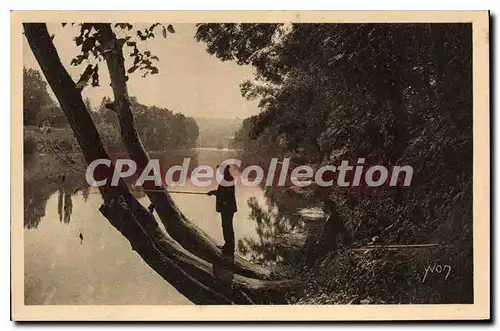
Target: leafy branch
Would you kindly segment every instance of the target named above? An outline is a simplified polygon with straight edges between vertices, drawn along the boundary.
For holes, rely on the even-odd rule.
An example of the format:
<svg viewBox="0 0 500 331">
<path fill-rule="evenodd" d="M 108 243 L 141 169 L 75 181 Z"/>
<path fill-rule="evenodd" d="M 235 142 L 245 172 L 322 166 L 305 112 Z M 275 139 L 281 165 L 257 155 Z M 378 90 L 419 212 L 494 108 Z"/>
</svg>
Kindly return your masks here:
<svg viewBox="0 0 500 331">
<path fill-rule="evenodd" d="M 117 47 L 127 46 L 130 50 L 129 55 L 133 61 L 131 66 L 127 70 L 128 75 L 136 72 L 140 72 L 142 76 L 158 74 L 159 70 L 156 64 L 159 62 L 159 58 L 149 50 L 141 48 L 141 43 L 148 40 L 156 37 L 154 34 L 160 32 L 165 40 L 170 32 L 172 34 L 176 32 L 171 24 L 154 23 L 147 28 L 133 32 L 134 26 L 129 23 L 117 23 L 112 26 L 118 33 L 124 36 L 116 40 Z M 71 61 L 71 66 L 79 66 L 85 62 L 89 63 L 82 73 L 77 83 L 77 88 L 82 89 L 89 85 L 95 87 L 99 86 L 99 67 L 98 63 L 102 61 L 104 52 L 112 51 L 112 45 L 101 45 L 99 42 L 99 32 L 94 23 L 79 23 L 79 33 L 73 40 L 80 50 L 79 54 L 74 57 Z M 64 28 L 68 23 L 61 23 Z M 72 27 L 76 23 L 71 23 Z"/>
</svg>

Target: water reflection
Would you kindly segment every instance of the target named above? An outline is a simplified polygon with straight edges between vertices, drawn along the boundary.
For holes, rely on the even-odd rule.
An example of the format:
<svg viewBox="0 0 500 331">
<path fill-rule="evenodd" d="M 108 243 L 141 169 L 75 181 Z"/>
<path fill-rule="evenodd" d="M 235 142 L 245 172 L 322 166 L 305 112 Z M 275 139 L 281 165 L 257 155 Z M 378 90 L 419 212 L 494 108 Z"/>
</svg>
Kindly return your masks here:
<svg viewBox="0 0 500 331">
<path fill-rule="evenodd" d="M 24 165 L 24 227 L 30 229 L 34 229 L 38 227 L 46 212 L 48 199 L 57 199 L 57 209 L 59 217 L 59 221 L 66 224 L 70 223 L 73 210 L 73 197 L 77 195 L 82 197 L 85 202 L 88 200 L 90 188 L 85 179 L 85 175 L 83 171 L 79 171 L 74 168 L 69 168 L 57 157 L 50 155 L 41 155 L 36 158 L 32 157 Z M 170 164 L 181 164 L 184 157 L 189 157 L 193 166 L 197 166 L 197 161 L 196 154 L 191 151 L 179 151 L 175 153 L 153 153 L 150 157 L 160 159 L 161 166 L 167 166 Z M 144 197 L 145 193 L 139 189 L 131 189 L 134 196 L 139 199 Z"/>
<path fill-rule="evenodd" d="M 131 250 L 128 241 L 120 235 L 98 211 L 102 200 L 97 189 L 87 186 L 83 173 L 72 170 L 56 162 L 52 157 L 45 155 L 36 158 L 25 165 L 24 201 L 25 251 L 25 304 L 178 304 L 189 302 L 150 268 Z M 235 191 L 239 209 L 234 218 L 235 235 L 238 240 L 238 251 L 247 258 L 264 265 L 274 263 L 286 256 L 279 241 L 285 236 L 299 232 L 307 226 L 296 210 L 313 205 L 315 201 L 301 197 L 286 188 L 270 187 L 246 187 L 238 184 Z M 215 201 L 212 197 L 201 195 L 172 194 L 174 199 L 184 214 L 201 228 L 219 244 L 223 243 L 220 215 L 215 211 Z M 162 166 L 181 164 L 184 157 L 190 157 L 192 166 L 199 164 L 215 166 L 226 159 L 237 157 L 235 151 L 198 149 L 175 154 L 155 154 L 150 157 L 159 159 Z M 231 261 L 223 261 L 213 265 L 214 276 L 220 281 L 231 285 L 233 276 Z M 134 195 L 147 207 L 150 203 L 142 190 L 133 190 Z M 205 192 L 215 188 L 215 182 L 213 187 L 185 187 L 178 190 Z M 237 178 L 240 174 L 236 171 L 232 174 Z"/>
<path fill-rule="evenodd" d="M 57 198 L 57 208 L 59 217 L 59 221 L 67 224 L 71 221 L 71 217 L 73 210 L 73 205 L 72 196 L 80 193 L 86 202 L 89 192 L 89 188 L 82 175 L 75 173 L 67 175 L 46 176 L 40 177 L 26 175 L 30 179 L 24 181 L 24 226 L 29 229 L 37 228 L 46 213 L 48 199 Z M 40 165 L 36 163 L 35 167 Z"/>
<path fill-rule="evenodd" d="M 267 187 L 264 194 L 266 201 L 265 206 L 261 206 L 255 197 L 248 198 L 247 203 L 251 210 L 249 218 L 255 222 L 257 238 L 248 237 L 240 239 L 238 243 L 238 250 L 250 258 L 252 262 L 267 265 L 283 260 L 286 251 L 283 247 L 283 242 L 297 241 L 298 237 L 303 236 L 303 232 L 308 224 L 304 222 L 304 218 L 298 213 L 298 209 L 305 208 L 317 205 L 318 201 L 313 198 L 307 199 L 302 196 L 298 196 L 292 191 L 285 187 Z"/>
<path fill-rule="evenodd" d="M 64 219 L 64 223 L 69 223 L 70 221 L 71 214 L 72 210 L 72 203 L 71 194 L 64 192 L 60 189 L 58 192 L 58 208 L 59 220 L 61 223 Z"/>
<path fill-rule="evenodd" d="M 152 305 L 167 304 L 189 304 L 188 300 L 147 265 L 130 247 L 129 243 L 100 213 L 98 209 L 103 202 L 98 190 L 87 185 L 83 173 L 64 166 L 55 157 L 48 155 L 39 155 L 24 164 L 24 223 L 25 305 L 56 304 L 148 304 Z M 134 194 L 143 205 L 149 203 L 143 192 L 134 189 Z"/>
</svg>

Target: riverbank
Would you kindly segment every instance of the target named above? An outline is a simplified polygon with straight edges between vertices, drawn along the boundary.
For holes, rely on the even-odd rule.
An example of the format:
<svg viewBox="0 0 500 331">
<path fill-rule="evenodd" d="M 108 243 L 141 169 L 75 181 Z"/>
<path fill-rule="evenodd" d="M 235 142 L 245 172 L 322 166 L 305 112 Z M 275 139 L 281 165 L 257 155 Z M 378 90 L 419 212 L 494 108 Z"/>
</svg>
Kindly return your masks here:
<svg viewBox="0 0 500 331">
<path fill-rule="evenodd" d="M 31 156 L 36 153 L 43 154 L 81 153 L 81 150 L 71 128 L 67 127 L 50 127 L 24 126 L 23 131 L 23 150 L 25 156 Z M 99 127 L 100 136 L 108 153 L 127 153 L 122 143 L 120 135 L 118 130 L 110 125 Z M 152 142 L 151 139 L 142 141 L 146 149 L 150 154 L 159 153 L 165 153 L 171 151 L 184 151 L 200 149 L 200 147 L 185 145 L 187 144 L 168 144 L 165 149 L 158 148 L 157 143 Z M 173 150 L 172 146 L 178 147 Z M 228 149 L 224 149 L 221 151 L 228 151 Z M 160 136 L 157 140 L 161 140 Z"/>
<path fill-rule="evenodd" d="M 287 298 L 290 304 L 430 304 L 473 303 L 473 259 L 472 248 L 467 240 L 460 240 L 451 244 L 421 245 L 380 245 L 376 244 L 358 245 L 331 251 L 315 260 L 312 266 L 306 266 L 307 247 L 306 242 L 317 236 L 322 229 L 323 221 L 305 231 L 292 233 L 277 238 L 276 245 L 284 248 L 284 258 L 275 265 L 276 272 L 288 278 L 300 279 L 307 287 Z"/>
<path fill-rule="evenodd" d="M 41 128 L 34 126 L 24 126 L 23 137 L 24 155 L 31 155 L 35 153 L 54 154 L 64 152 L 68 152 L 72 153 L 76 152 L 80 152 L 76 139 L 69 128 Z"/>
<path fill-rule="evenodd" d="M 320 203 L 309 201 L 305 203 L 305 198 L 282 188 L 261 192 L 259 188 L 252 189 L 241 187 L 237 191 L 240 202 L 239 211 L 235 216 L 235 235 L 246 243 L 246 258 L 250 259 L 253 255 L 274 263 L 270 264 L 261 263 L 286 278 L 302 280 L 307 285 L 301 292 L 292 294 L 288 297 L 289 304 L 345 304 L 472 303 L 472 248 L 469 241 L 458 239 L 452 242 L 434 241 L 442 246 L 432 247 L 390 249 L 375 248 L 387 244 L 398 244 L 393 236 L 379 238 L 380 242 L 372 243 L 368 242 L 325 253 L 317 258 L 312 265 L 306 266 L 307 249 L 305 243 L 323 230 L 325 216 L 319 207 L 310 208 Z M 85 197 L 83 172 L 77 172 L 64 163 L 54 155 L 42 155 L 30 164 L 25 164 L 25 228 L 34 229 L 44 222 L 49 222 L 60 214 L 65 214 L 64 205 L 49 202 L 58 197 L 53 195 L 58 191 L 60 196 L 68 195 L 67 202 L 74 195 L 71 219 L 100 219 L 98 193 L 86 204 L 86 200 L 79 196 L 79 190 Z M 189 219 L 195 222 L 217 241 L 222 242 L 219 218 L 213 207 L 214 199 L 200 195 L 194 200 L 191 196 L 175 195 L 175 200 Z M 201 156 L 202 162 L 215 163 L 219 160 L 207 160 L 214 156 L 207 151 Z M 400 226 L 394 225 L 391 230 L 398 232 Z M 88 258 L 99 260 L 98 256 L 89 255 Z M 55 227 L 50 231 L 62 231 Z M 119 252 L 112 258 L 119 258 Z"/>
</svg>

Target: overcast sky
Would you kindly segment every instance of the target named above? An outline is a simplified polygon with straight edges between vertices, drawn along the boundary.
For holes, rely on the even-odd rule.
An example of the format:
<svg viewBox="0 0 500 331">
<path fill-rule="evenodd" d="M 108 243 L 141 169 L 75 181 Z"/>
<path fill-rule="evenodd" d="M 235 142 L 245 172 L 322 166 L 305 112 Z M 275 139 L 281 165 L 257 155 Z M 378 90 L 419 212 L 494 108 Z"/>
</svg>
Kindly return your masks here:
<svg viewBox="0 0 500 331">
<path fill-rule="evenodd" d="M 188 116 L 195 116 L 215 118 L 245 118 L 258 113 L 257 103 L 245 100 L 240 94 L 239 85 L 243 80 L 253 79 L 253 69 L 248 66 L 239 66 L 234 62 L 223 62 L 205 52 L 205 43 L 198 43 L 194 38 L 195 28 L 194 24 L 174 24 L 176 33 L 169 34 L 165 40 L 160 33 L 156 33 L 156 38 L 145 41 L 143 45 L 159 58 L 157 65 L 159 69 L 159 74 L 142 78 L 138 70 L 128 80 L 129 95 L 137 97 L 140 103 L 168 108 L 176 112 L 181 112 Z M 63 63 L 76 82 L 86 66 L 85 62 L 79 67 L 70 66 L 71 59 L 78 54 L 78 49 L 72 39 L 78 35 L 78 27 L 67 26 L 63 28 L 60 24 L 48 24 L 49 32 L 55 35 L 54 42 Z M 83 92 L 83 96 L 89 98 L 94 106 L 99 105 L 101 100 L 104 96 L 113 97 L 105 63 L 100 62 L 100 87 L 86 87 Z M 25 67 L 40 69 L 25 39 L 23 43 L 24 48 L 23 59 Z M 135 26 L 134 31 L 149 24 Z M 129 53 L 127 48 L 125 54 Z"/>
</svg>

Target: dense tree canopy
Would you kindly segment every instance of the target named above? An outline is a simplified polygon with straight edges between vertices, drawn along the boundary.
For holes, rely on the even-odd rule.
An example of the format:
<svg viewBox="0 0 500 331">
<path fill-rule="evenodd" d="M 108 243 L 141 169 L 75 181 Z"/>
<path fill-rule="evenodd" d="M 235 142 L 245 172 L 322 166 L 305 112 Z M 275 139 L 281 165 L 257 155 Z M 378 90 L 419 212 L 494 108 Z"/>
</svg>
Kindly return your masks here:
<svg viewBox="0 0 500 331">
<path fill-rule="evenodd" d="M 372 242 L 395 244 L 438 243 L 450 247 L 429 252 L 415 253 L 408 259 L 418 264 L 434 259 L 454 262 L 460 275 L 455 285 L 447 285 L 428 294 L 440 302 L 452 296 L 467 303 L 471 301 L 472 272 L 472 24 L 198 24 L 196 39 L 207 44 L 207 51 L 224 61 L 233 60 L 240 64 L 251 64 L 256 70 L 255 81 L 242 83 L 241 94 L 250 99 L 258 99 L 261 112 L 245 122 L 237 137 L 237 145 L 262 159 L 264 151 L 269 151 L 268 158 L 283 155 L 292 156 L 295 163 L 324 164 L 350 160 L 353 165 L 358 158 L 365 158 L 365 165 L 412 165 L 415 176 L 410 187 L 380 188 L 337 188 L 313 193 L 323 198 L 326 211 L 331 215 L 319 237 L 310 241 L 327 247 L 318 249 L 313 246 L 307 248 L 319 260 L 330 250 L 338 248 L 331 239 L 330 229 L 337 231 L 345 225 L 352 237 L 350 244 L 366 244 Z M 378 287 L 367 291 L 352 291 L 352 287 L 367 289 L 371 284 L 360 278 L 354 283 L 339 276 L 350 272 L 360 273 L 358 262 L 352 261 L 352 254 L 346 254 L 337 260 L 338 284 L 345 284 L 334 288 L 362 295 L 379 292 Z M 415 273 L 401 263 L 405 254 L 401 253 L 394 262 L 383 258 L 381 268 L 399 269 L 396 275 Z M 396 290 L 404 287 L 398 276 L 384 285 L 390 290 L 380 297 L 397 297 Z M 372 275 L 366 279 L 377 286 L 387 281 L 373 282 Z M 419 301 L 414 297 L 408 296 L 397 300 Z M 346 260 L 354 264 L 347 268 Z"/>
<path fill-rule="evenodd" d="M 379 233 L 392 224 L 400 224 L 386 234 L 390 241 L 422 242 L 435 236 L 448 241 L 457 236 L 470 238 L 472 213 L 472 93 L 471 26 L 467 24 L 293 24 L 287 25 L 265 24 L 199 24 L 196 38 L 207 44 L 207 51 L 223 60 L 235 60 L 241 64 L 250 64 L 257 70 L 256 81 L 242 83 L 242 95 L 260 99 L 261 113 L 251 120 L 251 128 L 246 127 L 239 137 L 254 138 L 268 146 L 283 147 L 289 153 L 301 155 L 300 162 L 317 163 L 366 158 L 366 164 L 382 164 L 386 166 L 408 164 L 414 167 L 416 178 L 411 188 L 384 189 L 377 192 L 338 190 L 328 193 L 340 206 L 354 235 L 363 240 Z"/>
</svg>

